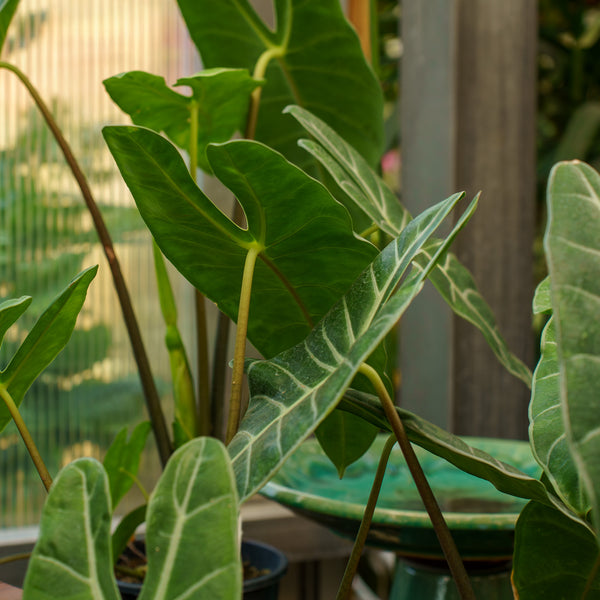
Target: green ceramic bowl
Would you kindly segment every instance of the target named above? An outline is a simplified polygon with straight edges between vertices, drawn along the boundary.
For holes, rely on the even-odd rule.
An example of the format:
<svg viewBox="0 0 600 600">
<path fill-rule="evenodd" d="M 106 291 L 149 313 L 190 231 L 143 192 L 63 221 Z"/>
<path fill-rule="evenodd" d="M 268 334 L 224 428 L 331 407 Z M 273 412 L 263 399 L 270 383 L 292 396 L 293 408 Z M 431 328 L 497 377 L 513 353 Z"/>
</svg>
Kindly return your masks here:
<svg viewBox="0 0 600 600">
<path fill-rule="evenodd" d="M 353 538 L 359 526 L 385 436 L 377 439 L 367 454 L 347 469 L 343 479 L 339 479 L 337 472 L 314 439 L 308 440 L 290 457 L 279 472 L 261 491 L 263 495 L 289 507 L 293 510 L 327 526 L 343 536 Z M 417 447 L 417 454 L 463 558 L 467 560 L 485 561 L 509 560 L 512 555 L 515 522 L 526 501 L 497 491 L 489 482 L 464 473 L 449 463 Z M 391 455 L 367 543 L 372 546 L 393 550 L 404 556 L 419 559 L 442 559 L 441 549 L 400 451 L 396 445 Z M 539 477 L 540 471 L 527 442 L 478 438 L 465 438 L 466 442 L 517 468 L 534 477 Z"/>
</svg>

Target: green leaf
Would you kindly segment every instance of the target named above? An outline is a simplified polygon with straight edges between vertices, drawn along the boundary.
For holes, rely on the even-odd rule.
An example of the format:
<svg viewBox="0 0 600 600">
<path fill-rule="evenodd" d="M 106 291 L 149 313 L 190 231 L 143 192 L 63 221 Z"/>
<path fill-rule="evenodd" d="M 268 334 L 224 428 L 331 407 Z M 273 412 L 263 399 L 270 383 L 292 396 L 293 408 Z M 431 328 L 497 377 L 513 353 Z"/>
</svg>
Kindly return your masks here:
<svg viewBox="0 0 600 600">
<path fill-rule="evenodd" d="M 550 292 L 550 277 L 548 276 L 540 282 L 536 288 L 533 303 L 533 314 L 539 314 L 547 313 L 551 312 L 552 308 Z"/>
<path fill-rule="evenodd" d="M 32 302 L 32 298 L 27 296 L 23 296 L 16 299 L 9 299 L 0 303 L 0 345 L 2 344 L 5 335 L 7 331 L 22 315 L 27 309 Z"/>
<path fill-rule="evenodd" d="M 543 330 L 541 342 L 541 356 L 534 374 L 531 400 L 529 408 L 530 423 L 529 432 L 532 449 L 535 456 L 558 495 L 577 515 L 585 516 L 591 507 L 583 488 L 566 437 L 562 412 L 557 351 L 555 334 L 554 317 L 551 317 Z"/>
<path fill-rule="evenodd" d="M 147 505 L 144 504 L 131 511 L 122 518 L 112 535 L 112 554 L 115 564 L 121 555 L 125 550 L 130 540 L 135 533 L 136 529 L 146 520 Z"/>
<path fill-rule="evenodd" d="M 127 434 L 127 428 L 123 428 L 117 435 L 110 446 L 105 456 L 103 464 L 108 475 L 112 506 L 116 507 L 132 486 L 137 475 L 141 456 L 151 427 L 150 423 L 146 421 L 137 425 L 128 439 Z"/>
<path fill-rule="evenodd" d="M 493 484 L 499 491 L 526 499 L 534 499 L 549 505 L 560 507 L 560 502 L 548 494 L 545 486 L 539 480 L 536 473 L 525 473 L 466 443 L 463 439 L 406 410 L 397 407 L 397 412 L 401 418 L 410 441 L 420 446 L 439 457 L 443 458 L 463 471 L 486 480 Z M 385 430 L 392 431 L 379 400 L 375 396 L 354 390 L 348 390 L 339 404 L 341 410 L 348 411 Z"/>
<path fill-rule="evenodd" d="M 303 342 L 268 361 L 249 361 L 247 370 L 250 388 L 250 405 L 237 434 L 229 445 L 240 495 L 243 500 L 258 490 L 285 459 L 316 427 L 337 404 L 360 367 L 394 325 L 420 290 L 434 262 L 424 270 L 417 270 L 396 289 L 404 273 L 421 247 L 463 196 L 457 194 L 425 212 L 407 226 L 401 236 L 388 245 L 354 283 L 346 295 L 336 304 Z M 458 222 L 447 242 L 451 240 L 475 209 L 474 201 Z"/>
<path fill-rule="evenodd" d="M 538 600 L 542 598 L 550 600 L 594 600 L 600 598 L 600 552 L 594 536 L 587 528 L 577 524 L 557 511 L 535 502 L 530 502 L 522 511 L 516 524 L 513 576 L 513 584 L 520 600 Z"/>
<path fill-rule="evenodd" d="M 379 428 L 371 425 L 362 419 L 344 411 L 334 410 L 322 421 L 315 431 L 316 438 L 326 454 L 335 466 L 341 479 L 347 467 L 360 458 L 370 447 L 377 435 Z"/>
<path fill-rule="evenodd" d="M 190 282 L 230 317 L 236 321 L 245 258 L 250 247 L 261 248 L 254 274 L 248 338 L 263 355 L 271 356 L 303 339 L 317 320 L 321 318 L 375 256 L 376 250 L 372 245 L 355 237 L 347 211 L 333 199 L 324 187 L 272 150 L 257 142 L 237 141 L 209 147 L 208 155 L 216 175 L 231 189 L 244 207 L 249 229 L 241 229 L 215 207 L 192 181 L 179 154 L 167 140 L 148 130 L 132 127 L 109 127 L 104 130 L 105 138 L 147 224 L 166 257 Z"/>
<path fill-rule="evenodd" d="M 296 164 L 306 163 L 306 156 L 295 146 L 302 129 L 281 112 L 287 104 L 300 104 L 328 122 L 375 167 L 383 150 L 383 100 L 380 85 L 364 58 L 356 33 L 344 17 L 339 0 L 310 0 L 302 2 L 276 0 L 276 30 L 272 30 L 259 18 L 246 0 L 177 0 L 193 41 L 201 54 L 203 64 L 207 67 L 245 68 L 259 77 L 264 75 L 254 71 L 260 56 L 264 61 L 268 52 L 271 58 L 264 74 L 266 84 L 263 89 L 256 133 L 256 138 L 279 151 Z"/>
<path fill-rule="evenodd" d="M 19 0 L 0 0 L 0 53 L 6 39 L 8 29 L 19 3 Z"/>
<path fill-rule="evenodd" d="M 560 398 L 567 442 L 587 494 L 593 508 L 592 514 L 597 532 L 600 528 L 599 518 L 600 504 L 600 412 L 598 408 L 598 383 L 600 379 L 600 323 L 598 316 L 600 309 L 600 175 L 584 163 L 575 161 L 570 163 L 560 163 L 553 168 L 548 186 L 548 223 L 544 242 L 549 273 L 554 320 L 556 329 Z"/>
<path fill-rule="evenodd" d="M 242 592 L 242 571 L 238 533 L 238 502 L 231 465 L 225 448 L 218 440 L 211 438 L 197 438 L 177 450 L 171 458 L 153 493 L 148 507 L 147 524 L 148 571 L 139 600 L 159 600 L 179 598 L 211 598 L 222 600 L 239 600 Z"/>
<path fill-rule="evenodd" d="M 302 140 L 301 145 L 315 156 L 329 172 L 343 191 L 366 213 L 381 230 L 392 236 L 398 236 L 411 217 L 385 183 L 340 136 L 323 122 L 302 108 L 295 106 L 286 108 L 318 142 Z M 508 371 L 530 386 L 531 382 L 531 372 L 522 362 L 510 352 L 498 329 L 493 313 L 477 289 L 474 279 L 469 272 L 454 255 L 449 252 L 431 273 L 430 280 L 454 312 L 477 327 L 481 331 L 492 350 Z M 432 240 L 417 260 L 425 265 L 439 245 L 440 240 Z"/>
<path fill-rule="evenodd" d="M 84 458 L 75 461 L 63 469 L 55 479 L 43 509 L 40 527 L 40 534 L 31 558 L 24 585 L 23 600 L 63 600 L 68 597 L 80 600 L 117 600 L 119 596 L 114 578 L 110 537 L 111 509 L 108 480 L 101 464 L 93 459 Z"/>
<path fill-rule="evenodd" d="M 191 95 L 179 94 L 166 85 L 164 78 L 141 71 L 128 72 L 106 79 L 104 85 L 111 98 L 123 111 L 129 115 L 134 123 L 166 134 L 173 143 L 189 152 L 191 143 L 190 124 L 192 112 L 196 112 L 198 133 L 197 142 L 199 166 L 207 172 L 211 172 L 206 156 L 206 146 L 212 142 L 223 142 L 229 140 L 235 132 L 244 130 L 250 94 L 259 84 L 243 69 L 221 69 L 207 69 L 194 76 L 179 79 L 174 85 L 191 87 Z"/>
<path fill-rule="evenodd" d="M 4 387 L 18 406 L 32 383 L 45 368 L 49 365 L 68 342 L 85 299 L 88 287 L 97 272 L 97 265 L 80 273 L 43 313 L 18 349 L 5 370 L 0 373 L 0 386 Z M 0 432 L 11 421 L 11 417 L 4 403 L 0 403 Z"/>
</svg>

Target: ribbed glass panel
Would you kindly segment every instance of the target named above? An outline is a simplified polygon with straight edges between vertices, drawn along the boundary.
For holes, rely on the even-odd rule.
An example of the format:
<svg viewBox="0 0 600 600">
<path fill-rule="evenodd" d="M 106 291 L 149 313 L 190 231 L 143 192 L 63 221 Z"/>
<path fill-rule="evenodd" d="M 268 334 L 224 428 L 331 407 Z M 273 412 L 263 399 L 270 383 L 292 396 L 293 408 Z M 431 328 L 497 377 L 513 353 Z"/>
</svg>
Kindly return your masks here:
<svg viewBox="0 0 600 600">
<path fill-rule="evenodd" d="M 17 342 L 31 326 L 41 309 L 82 269 L 98 262 L 100 271 L 92 286 L 72 340 L 48 371 L 30 389 L 23 404 L 23 413 L 53 475 L 61 465 L 81 455 L 101 457 L 117 430 L 142 420 L 145 410 L 133 359 L 108 268 L 76 185 L 62 157 L 26 92 L 13 74 L 0 69 L 0 298 L 33 295 L 33 305 L 9 334 L 0 354 L 3 369 Z M 24 69 L 51 107 L 83 167 L 113 235 L 155 371 L 165 398 L 169 395 L 168 364 L 163 342 L 164 331 L 155 292 L 149 238 L 100 134 L 103 124 L 130 122 L 112 103 L 104 91 L 102 79 L 121 72 L 140 69 L 163 75 L 169 83 L 198 69 L 174 0 L 23 0 L 13 21 L 2 58 Z M 41 483 L 12 425 L 0 437 L 0 527 L 14 527 L 37 523 L 44 495 Z M 178 282 L 182 331 L 191 331 L 192 316 L 188 306 L 189 290 Z M 158 461 L 151 443 L 142 464 L 143 480 L 150 486 L 156 475 Z"/>
</svg>

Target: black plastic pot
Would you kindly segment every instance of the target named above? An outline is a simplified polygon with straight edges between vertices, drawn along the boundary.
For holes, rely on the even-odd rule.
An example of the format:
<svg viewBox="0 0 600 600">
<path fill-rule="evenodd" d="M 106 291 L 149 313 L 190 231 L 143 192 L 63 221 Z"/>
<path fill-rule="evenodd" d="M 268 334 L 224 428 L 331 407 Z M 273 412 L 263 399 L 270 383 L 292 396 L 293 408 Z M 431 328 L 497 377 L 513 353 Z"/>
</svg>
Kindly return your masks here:
<svg viewBox="0 0 600 600">
<path fill-rule="evenodd" d="M 266 573 L 244 582 L 243 591 L 243 600 L 277 600 L 280 580 L 286 572 L 288 563 L 286 557 L 277 549 L 257 541 L 246 540 L 242 542 L 242 562 L 248 562 L 259 571 Z M 122 582 L 118 581 L 118 586 L 123 600 L 136 600 L 141 590 L 141 584 Z"/>
</svg>

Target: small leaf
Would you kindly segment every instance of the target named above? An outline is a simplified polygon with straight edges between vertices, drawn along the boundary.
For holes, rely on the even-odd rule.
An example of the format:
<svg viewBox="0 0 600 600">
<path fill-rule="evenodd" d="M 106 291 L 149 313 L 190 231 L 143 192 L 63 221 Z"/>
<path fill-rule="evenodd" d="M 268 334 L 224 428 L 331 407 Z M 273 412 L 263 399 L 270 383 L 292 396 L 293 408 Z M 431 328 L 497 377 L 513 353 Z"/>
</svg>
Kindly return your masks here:
<svg viewBox="0 0 600 600">
<path fill-rule="evenodd" d="M 17 8 L 20 0 L 0 0 L 0 53 L 2 49 L 7 36 L 7 31 Z"/>
<path fill-rule="evenodd" d="M 147 505 L 141 505 L 124 516 L 119 523 L 112 535 L 112 554 L 115 564 L 121 555 L 125 550 L 130 540 L 134 535 L 136 530 L 146 519 Z"/>
<path fill-rule="evenodd" d="M 103 464 L 108 476 L 111 495 L 112 506 L 116 507 L 132 486 L 137 475 L 141 456 L 151 427 L 149 422 L 144 422 L 137 425 L 127 440 L 127 428 L 123 428 L 117 435 L 106 453 Z"/>
<path fill-rule="evenodd" d="M 68 342 L 85 299 L 88 287 L 97 272 L 97 266 L 88 269 L 79 274 L 42 314 L 17 351 L 4 371 L 0 373 L 0 385 L 5 388 L 18 406 L 29 388 L 38 375 L 49 365 Z M 0 432 L 10 422 L 11 417 L 4 403 L 0 403 Z"/>
<path fill-rule="evenodd" d="M 561 599 L 570 600 L 592 600 L 600 597 L 600 552 L 594 536 L 587 528 L 574 522 L 559 512 L 536 502 L 529 502 L 522 511 L 516 524 L 513 576 L 512 578 L 519 600 Z"/>
<path fill-rule="evenodd" d="M 55 479 L 43 509 L 38 540 L 34 548 L 25 579 L 23 600 L 63 600 L 68 597 L 80 600 L 118 600 L 119 596 L 112 570 L 113 566 L 111 549 L 110 528 L 112 514 L 107 476 L 101 464 L 93 459 L 84 458 L 76 460 L 63 469 Z"/>
<path fill-rule="evenodd" d="M 225 600 L 239 600 L 242 592 L 242 570 L 238 530 L 238 502 L 231 465 L 225 447 L 215 438 L 197 438 L 177 450 L 170 459 L 153 493 L 148 507 L 146 544 L 148 559 L 148 571 L 139 600 L 162 600 L 178 598 L 201 598 Z"/>
<path fill-rule="evenodd" d="M 354 283 L 348 292 L 327 314 L 303 342 L 267 361 L 249 361 L 247 370 L 250 388 L 250 405 L 238 432 L 229 445 L 240 495 L 243 500 L 259 489 L 279 466 L 335 407 L 363 363 L 392 328 L 420 290 L 438 256 L 424 270 L 416 270 L 398 287 L 402 276 L 422 246 L 463 195 L 455 195 L 425 212 L 409 224 L 398 238 L 388 245 Z M 461 217 L 447 240 L 448 245 L 475 209 L 474 201 Z"/>
</svg>

